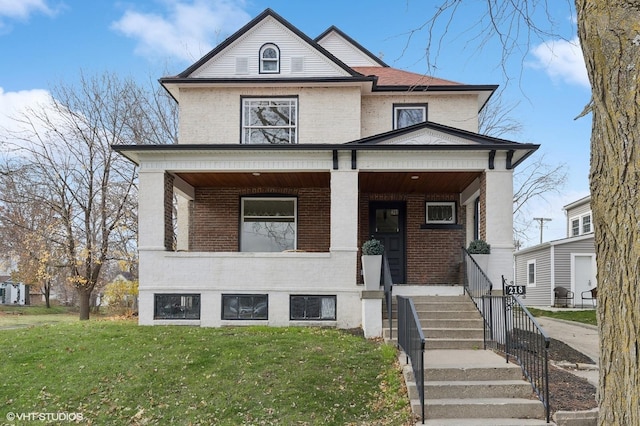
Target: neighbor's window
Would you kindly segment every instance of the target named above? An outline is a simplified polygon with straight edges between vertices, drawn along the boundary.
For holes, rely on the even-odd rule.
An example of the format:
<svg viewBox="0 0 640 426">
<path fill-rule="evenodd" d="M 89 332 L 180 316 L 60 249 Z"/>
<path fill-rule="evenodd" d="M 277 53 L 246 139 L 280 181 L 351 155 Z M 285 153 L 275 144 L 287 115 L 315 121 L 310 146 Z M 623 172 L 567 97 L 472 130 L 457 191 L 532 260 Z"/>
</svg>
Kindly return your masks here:
<svg viewBox="0 0 640 426">
<path fill-rule="evenodd" d="M 578 219 L 574 219 L 572 220 L 571 221 L 571 236 L 578 236 L 580 233 L 580 220 Z"/>
<path fill-rule="evenodd" d="M 399 129 L 427 121 L 427 104 L 393 104 L 393 113 L 394 119 L 393 123 L 394 129 Z"/>
<path fill-rule="evenodd" d="M 222 319 L 227 320 L 268 320 L 268 295 L 261 294 L 253 295 L 232 295 L 222 294 L 222 301 L 223 308 L 222 315 Z"/>
<path fill-rule="evenodd" d="M 536 261 L 534 260 L 530 260 L 527 264 L 527 285 L 530 286 L 536 286 Z"/>
<path fill-rule="evenodd" d="M 242 199 L 241 226 L 240 232 L 241 236 L 240 248 L 242 252 L 277 252 L 296 249 L 296 220 L 297 198 L 262 198 L 252 197 Z"/>
<path fill-rule="evenodd" d="M 322 296 L 296 295 L 294 296 L 290 296 L 290 320 L 336 320 L 336 296 Z"/>
<path fill-rule="evenodd" d="M 571 232 L 570 236 L 577 236 L 589 233 L 593 231 L 592 227 L 591 212 L 590 212 L 577 217 L 571 218 L 570 222 L 571 224 Z"/>
<path fill-rule="evenodd" d="M 582 233 L 585 234 L 591 232 L 591 216 L 589 213 L 581 218 L 582 220 Z"/>
<path fill-rule="evenodd" d="M 292 144 L 297 143 L 297 98 L 242 98 L 243 109 L 242 116 L 242 143 L 247 144 Z"/>
<path fill-rule="evenodd" d="M 455 202 L 426 202 L 426 224 L 452 224 L 456 223 Z"/>
<path fill-rule="evenodd" d="M 260 50 L 260 73 L 280 73 L 280 56 L 279 49 L 276 45 L 272 44 L 265 44 Z"/>
<path fill-rule="evenodd" d="M 155 294 L 154 319 L 200 319 L 200 294 Z"/>
</svg>

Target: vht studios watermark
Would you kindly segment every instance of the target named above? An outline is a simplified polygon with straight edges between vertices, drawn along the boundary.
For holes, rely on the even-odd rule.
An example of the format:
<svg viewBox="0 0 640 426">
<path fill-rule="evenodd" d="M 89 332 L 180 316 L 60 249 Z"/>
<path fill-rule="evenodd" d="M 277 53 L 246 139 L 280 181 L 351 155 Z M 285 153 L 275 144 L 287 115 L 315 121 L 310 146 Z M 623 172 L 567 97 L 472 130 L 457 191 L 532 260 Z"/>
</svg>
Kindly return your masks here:
<svg viewBox="0 0 640 426">
<path fill-rule="evenodd" d="M 52 422 L 50 421 L 59 422 L 77 422 L 85 420 L 82 413 L 68 412 L 24 412 L 20 413 L 16 412 L 8 412 L 5 419 L 11 422 L 16 421 L 35 421 Z"/>
</svg>

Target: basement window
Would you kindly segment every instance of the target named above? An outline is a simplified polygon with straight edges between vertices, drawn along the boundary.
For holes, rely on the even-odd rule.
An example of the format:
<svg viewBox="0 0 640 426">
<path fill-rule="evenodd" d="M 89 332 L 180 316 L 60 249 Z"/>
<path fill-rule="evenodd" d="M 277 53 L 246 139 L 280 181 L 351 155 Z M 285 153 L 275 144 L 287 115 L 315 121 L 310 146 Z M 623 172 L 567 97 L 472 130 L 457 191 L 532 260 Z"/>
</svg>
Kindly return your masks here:
<svg viewBox="0 0 640 426">
<path fill-rule="evenodd" d="M 336 320 L 336 296 L 298 295 L 292 295 L 290 298 L 290 320 Z"/>
<path fill-rule="evenodd" d="M 154 301 L 154 319 L 169 319 L 171 320 L 178 319 L 200 320 L 200 294 L 155 294 Z"/>
</svg>

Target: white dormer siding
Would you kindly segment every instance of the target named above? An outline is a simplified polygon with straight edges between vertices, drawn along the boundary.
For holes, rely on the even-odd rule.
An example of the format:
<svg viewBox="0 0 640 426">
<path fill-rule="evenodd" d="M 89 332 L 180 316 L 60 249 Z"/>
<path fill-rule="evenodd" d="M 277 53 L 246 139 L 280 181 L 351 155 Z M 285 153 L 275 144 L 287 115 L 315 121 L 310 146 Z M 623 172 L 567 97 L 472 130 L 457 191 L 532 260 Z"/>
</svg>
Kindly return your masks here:
<svg viewBox="0 0 640 426">
<path fill-rule="evenodd" d="M 381 65 L 368 55 L 364 53 L 358 48 L 334 31 L 332 31 L 322 38 L 318 43 L 340 60 L 351 67 L 360 66 L 379 66 Z"/>
<path fill-rule="evenodd" d="M 311 78 L 344 77 L 350 74 L 329 59 L 272 17 L 268 17 L 263 21 L 237 39 L 222 52 L 191 73 L 190 77 L 197 78 L 263 78 L 267 79 L 282 78 Z M 280 73 L 260 73 L 260 49 L 266 43 L 272 44 L 278 47 L 280 55 Z"/>
</svg>

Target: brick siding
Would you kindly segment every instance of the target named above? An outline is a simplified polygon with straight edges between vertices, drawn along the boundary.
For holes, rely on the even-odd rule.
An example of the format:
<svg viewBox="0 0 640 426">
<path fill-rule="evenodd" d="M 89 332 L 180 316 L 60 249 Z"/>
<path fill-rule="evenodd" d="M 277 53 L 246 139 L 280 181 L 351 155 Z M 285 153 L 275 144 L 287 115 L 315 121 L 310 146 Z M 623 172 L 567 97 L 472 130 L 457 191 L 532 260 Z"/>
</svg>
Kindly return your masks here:
<svg viewBox="0 0 640 426">
<path fill-rule="evenodd" d="M 235 252 L 239 250 L 240 204 L 242 196 L 297 196 L 298 215 L 297 220 L 297 250 L 312 252 L 328 252 L 330 244 L 330 188 L 306 188 L 298 189 L 276 188 L 196 188 L 192 211 L 189 238 L 190 251 L 204 251 Z"/>
<path fill-rule="evenodd" d="M 425 223 L 426 201 L 457 201 L 460 194 L 361 194 L 359 205 L 360 212 L 359 241 L 360 246 L 369 236 L 369 201 L 400 201 L 406 203 L 406 284 L 462 284 L 461 249 L 465 244 L 465 233 L 464 226 L 460 229 L 422 229 L 421 225 Z M 466 224 L 466 211 L 456 204 L 457 224 Z M 357 278 L 362 282 L 361 276 Z"/>
</svg>

